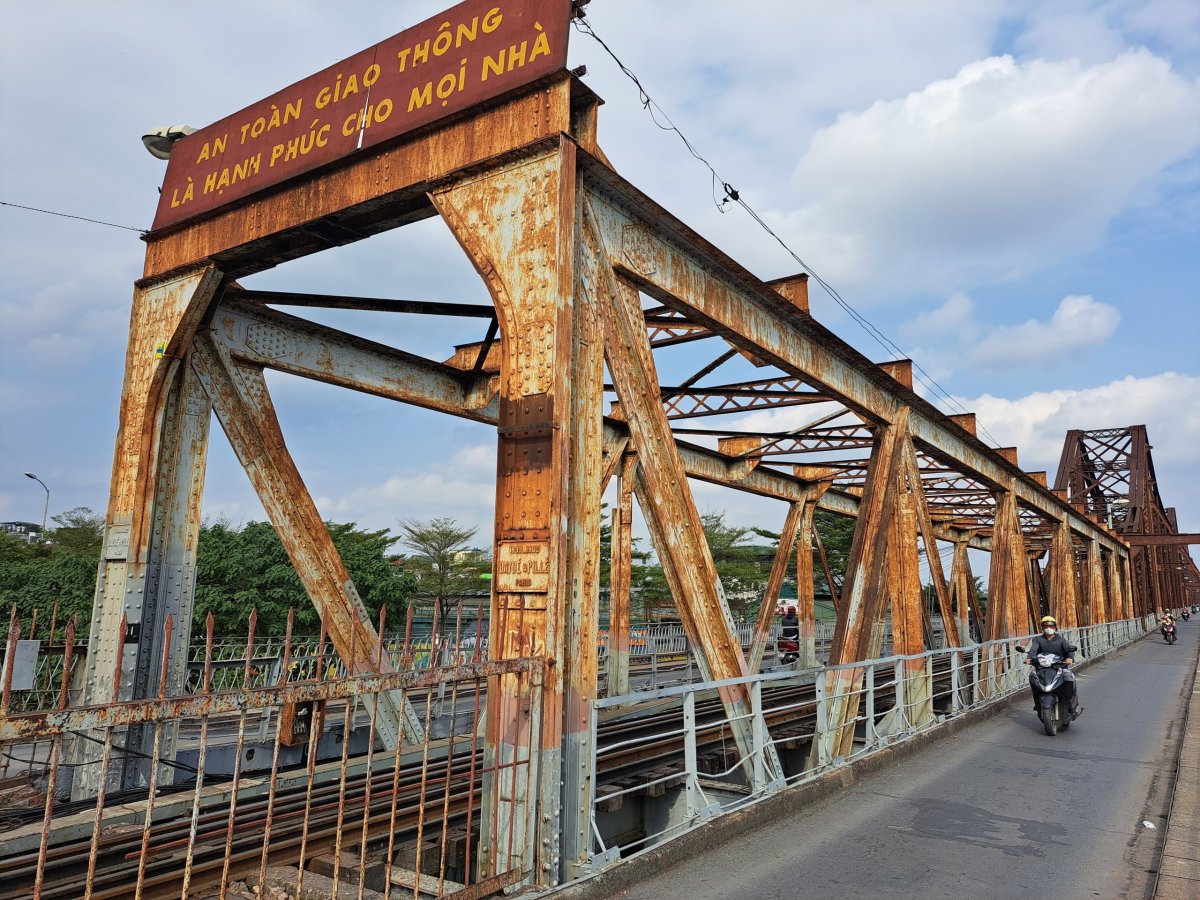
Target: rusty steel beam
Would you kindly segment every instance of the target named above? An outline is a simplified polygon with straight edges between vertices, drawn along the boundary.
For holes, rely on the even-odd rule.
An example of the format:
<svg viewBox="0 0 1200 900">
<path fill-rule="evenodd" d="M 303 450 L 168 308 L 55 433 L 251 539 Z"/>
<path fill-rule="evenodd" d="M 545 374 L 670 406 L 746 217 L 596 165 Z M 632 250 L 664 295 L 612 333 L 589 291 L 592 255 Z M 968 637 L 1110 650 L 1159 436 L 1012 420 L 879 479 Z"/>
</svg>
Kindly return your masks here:
<svg viewBox="0 0 1200 900">
<path fill-rule="evenodd" d="M 459 369 L 274 310 L 225 299 L 215 311 L 209 336 L 238 361 L 364 392 L 479 421 L 495 424 L 499 405 L 493 376 L 477 376 Z"/>
<path fill-rule="evenodd" d="M 389 312 L 451 317 L 492 318 L 496 313 L 491 305 L 369 298 L 343 295 L 324 295 L 307 293 L 254 290 L 241 287 L 227 291 L 227 296 L 246 303 L 283 305 L 297 307 Z"/>
<path fill-rule="evenodd" d="M 435 126 L 416 137 L 404 139 L 383 149 L 356 155 L 337 167 L 295 181 L 200 220 L 148 235 L 145 276 L 150 278 L 210 260 L 219 261 L 234 278 L 261 271 L 291 259 L 355 241 L 435 214 L 426 196 L 430 188 L 480 164 L 493 161 L 539 141 L 554 146 L 560 134 L 572 131 L 572 79 L 564 72 L 471 116 Z"/>
<path fill-rule="evenodd" d="M 164 654 L 169 654 L 168 679 L 173 685 L 182 679 L 187 650 L 186 628 L 168 650 L 154 634 L 169 613 L 190 618 L 194 589 L 195 558 L 207 441 L 208 410 L 184 370 L 192 338 L 218 292 L 223 275 L 209 265 L 172 278 L 137 284 L 133 298 L 123 391 L 89 641 L 86 667 L 80 667 L 77 689 L 84 705 L 111 701 L 115 672 L 120 671 L 121 699 L 141 699 Z M 80 765 L 71 787 L 74 800 L 94 795 L 101 785 L 96 742 L 80 737 L 70 751 L 70 758 Z M 139 633 L 145 627 L 146 640 L 126 641 L 118 624 L 124 619 Z M 123 787 L 133 786 L 133 771 L 122 772 Z M 139 744 L 144 735 L 131 736 Z"/>
<path fill-rule="evenodd" d="M 1098 542 L 1093 540 L 1087 543 L 1086 571 L 1087 587 L 1086 593 L 1089 607 L 1089 624 L 1098 624 L 1109 621 L 1108 614 L 1109 607 L 1102 563 L 1101 552 Z"/>
<path fill-rule="evenodd" d="M 583 204 L 584 222 L 583 255 L 603 312 L 605 356 L 630 430 L 631 442 L 639 454 L 635 491 L 678 610 L 704 678 L 720 680 L 737 678 L 750 674 L 687 480 L 679 476 L 683 469 L 668 420 L 653 386 L 657 386 L 656 367 L 642 323 L 638 292 L 616 280 L 594 215 L 585 197 Z M 754 744 L 748 687 L 733 684 L 718 691 L 729 714 L 733 733 L 750 779 L 754 780 Z M 783 772 L 772 745 L 768 767 L 778 778 Z"/>
<path fill-rule="evenodd" d="M 949 589 L 942 567 L 933 524 L 925 496 L 915 449 L 910 440 L 906 440 L 904 448 L 906 467 L 913 495 L 912 499 L 918 527 L 926 558 L 943 621 L 943 637 L 946 647 L 961 646 L 957 625 L 953 613 Z"/>
<path fill-rule="evenodd" d="M 838 666 L 870 658 L 872 646 L 879 638 L 880 630 L 876 628 L 890 590 L 887 556 L 889 537 L 898 514 L 896 493 L 903 460 L 902 445 L 908 418 L 907 409 L 901 408 L 897 415 L 897 424 L 881 426 L 876 432 L 876 444 L 864 489 L 842 590 L 842 606 L 829 653 L 828 666 Z M 825 675 L 825 690 L 829 703 L 827 736 L 814 741 L 811 753 L 811 764 L 821 764 L 849 754 L 860 702 L 863 673 L 861 669 L 840 670 Z"/>
<path fill-rule="evenodd" d="M 1137 533 L 1121 532 L 1121 539 L 1132 545 L 1141 546 L 1186 546 L 1200 544 L 1200 533 L 1141 534 Z"/>
<path fill-rule="evenodd" d="M 992 557 L 989 575 L 988 604 L 988 640 L 995 640 L 1029 633 L 1032 624 L 1028 621 L 1028 585 L 1025 572 L 1026 553 L 1017 510 L 1017 495 L 1011 491 L 997 491 Z"/>
<path fill-rule="evenodd" d="M 983 621 L 978 614 L 975 586 L 967 554 L 968 542 L 964 537 L 954 541 L 949 580 L 949 586 L 960 638 L 965 643 L 971 643 L 974 639 L 970 626 L 971 620 L 974 616 L 981 637 L 983 633 Z"/>
<path fill-rule="evenodd" d="M 1050 612 L 1057 620 L 1061 628 L 1073 628 L 1080 625 L 1078 596 L 1074 560 L 1074 553 L 1069 525 L 1065 521 L 1056 524 L 1050 550 L 1048 572 L 1050 592 L 1049 604 Z"/>
<path fill-rule="evenodd" d="M 919 535 L 917 497 L 920 491 L 920 479 L 911 469 L 915 460 L 908 435 L 903 435 L 898 446 L 899 463 L 895 471 L 896 482 L 893 486 L 892 517 L 887 526 L 886 555 L 886 602 L 890 606 L 893 655 L 918 657 L 897 662 L 897 678 L 903 678 L 905 707 L 895 709 L 890 715 L 897 721 L 881 723 L 881 731 L 904 730 L 925 724 L 933 715 L 931 688 L 926 672 L 926 661 L 918 656 L 927 649 L 926 634 L 931 634 L 919 571 L 918 542 Z"/>
<path fill-rule="evenodd" d="M 217 306 L 209 336 L 238 361 L 490 424 L 497 422 L 499 404 L 495 376 L 473 377 L 471 373 L 281 312 L 226 298 Z M 803 498 L 808 481 L 768 468 L 748 469 L 726 455 L 692 444 L 676 441 L 687 476 L 790 503 Z M 845 516 L 857 516 L 859 501 L 853 494 L 831 489 L 822 495 L 819 507 Z M 610 418 L 605 421 L 606 440 L 628 440 L 627 424 Z M 937 525 L 938 536 L 953 541 L 956 531 L 951 526 Z M 987 550 L 987 539 L 974 538 L 971 545 Z"/>
<path fill-rule="evenodd" d="M 953 460 L 957 469 L 963 469 L 996 489 L 1010 484 L 1022 503 L 1053 519 L 1068 518 L 1079 532 L 1096 536 L 1109 549 L 1126 552 L 1118 540 L 1078 513 L 1025 473 L 1016 464 L 985 444 L 796 308 L 784 298 L 605 167 L 581 154 L 586 197 L 595 209 L 608 255 L 616 262 L 618 275 L 666 306 L 686 314 L 690 320 L 705 323 L 728 342 L 814 386 L 873 422 L 895 422 L 901 408 L 910 409 L 910 431 L 923 450 Z"/>
<path fill-rule="evenodd" d="M 551 886 L 589 862 L 590 703 L 596 698 L 603 423 L 603 352 L 598 295 L 585 266 L 576 267 L 577 249 L 582 243 L 576 209 L 575 144 L 562 138 L 547 147 L 436 191 L 431 199 L 490 290 L 505 341 L 500 375 L 494 590 L 489 651 L 493 659 L 541 655 L 554 661 L 541 696 L 545 712 L 537 747 L 521 748 L 520 698 L 513 685 L 502 682 L 487 695 L 487 746 L 503 764 L 527 752 L 537 758 L 534 796 L 521 795 L 501 774 L 485 792 L 480 861 L 481 876 L 500 874 L 496 843 L 502 835 L 517 845 L 516 856 L 535 868 L 538 883 Z"/>
<path fill-rule="evenodd" d="M 637 456 L 632 453 L 621 453 L 617 487 L 617 504 L 612 511 L 611 520 L 609 628 L 607 650 L 607 690 L 609 696 L 620 696 L 630 692 L 629 673 L 631 613 L 632 524 L 632 495 Z"/>
<path fill-rule="evenodd" d="M 192 365 L 235 452 L 259 496 L 304 587 L 319 612 L 324 628 L 351 674 L 386 674 L 392 670 L 387 658 L 372 652 L 379 639 L 360 597 L 285 444 L 261 368 L 238 365 L 222 346 L 202 334 L 195 336 Z M 379 698 L 385 708 L 378 715 L 380 735 L 388 749 L 400 747 L 400 726 L 409 740 L 420 741 L 425 731 L 407 699 L 386 693 Z"/>
</svg>

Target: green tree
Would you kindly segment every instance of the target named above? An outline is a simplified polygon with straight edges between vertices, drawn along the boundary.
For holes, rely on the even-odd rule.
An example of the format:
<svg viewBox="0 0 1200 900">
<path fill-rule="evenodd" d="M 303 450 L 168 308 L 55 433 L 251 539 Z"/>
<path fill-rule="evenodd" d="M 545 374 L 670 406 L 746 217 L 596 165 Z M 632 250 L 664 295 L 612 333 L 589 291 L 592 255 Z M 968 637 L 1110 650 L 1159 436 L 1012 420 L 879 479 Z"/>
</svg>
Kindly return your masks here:
<svg viewBox="0 0 1200 900">
<path fill-rule="evenodd" d="M 210 611 L 214 615 L 216 633 L 226 636 L 244 633 L 251 608 L 257 609 L 260 634 L 283 634 L 289 608 L 294 609 L 296 632 L 316 632 L 320 620 L 272 524 L 265 522 L 251 522 L 239 527 L 220 521 L 203 526 L 198 547 L 196 600 L 194 621 L 199 624 Z M 394 623 L 401 619 L 408 599 L 416 592 L 415 579 L 397 570 L 387 554 L 399 538 L 386 529 L 379 531 L 362 531 L 353 523 L 325 523 L 331 537 L 372 619 L 377 620 L 380 608 L 387 606 L 387 620 Z"/>
<path fill-rule="evenodd" d="M 709 547 L 732 612 L 736 620 L 745 620 L 748 615 L 757 613 L 778 543 L 778 535 L 773 535 L 775 547 L 759 546 L 751 543 L 753 537 L 765 535 L 761 530 L 727 524 L 725 511 L 709 511 L 700 516 Z"/>
<path fill-rule="evenodd" d="M 52 517 L 57 527 L 50 532 L 49 539 L 60 549 L 72 553 L 85 556 L 94 556 L 98 561 L 103 537 L 104 517 L 85 507 L 77 507 Z"/>
<path fill-rule="evenodd" d="M 402 520 L 399 540 L 402 545 L 413 551 L 414 555 L 405 560 L 405 569 L 416 577 L 420 594 L 439 604 L 441 616 L 439 627 L 444 628 L 449 612 L 447 600 L 466 593 L 479 591 L 483 583 L 481 578 L 491 566 L 469 550 L 469 542 L 476 535 L 477 528 L 461 528 L 453 517 L 443 517 L 426 521 Z"/>
<path fill-rule="evenodd" d="M 857 519 L 818 509 L 814 516 L 814 527 L 820 537 L 839 597 L 845 577 L 856 525 Z M 818 555 L 814 550 L 814 587 L 817 594 L 832 594 Z"/>
<path fill-rule="evenodd" d="M 51 517 L 57 527 L 48 530 L 44 540 L 32 545 L 12 535 L 0 535 L 0 603 L 7 607 L 15 603 L 20 618 L 28 626 L 35 608 L 38 612 L 39 633 L 46 633 L 53 616 L 54 605 L 58 605 L 58 636 L 71 616 L 76 617 L 79 638 L 87 637 L 95 588 L 104 519 L 84 506 Z"/>
<path fill-rule="evenodd" d="M 732 611 L 736 618 L 743 619 L 757 610 L 776 548 L 751 543 L 755 535 L 773 539 L 777 547 L 778 536 L 762 530 L 727 524 L 724 511 L 710 511 L 701 514 L 701 520 L 707 542 Z M 663 618 L 675 618 L 677 613 L 661 566 L 650 563 L 650 553 L 636 554 L 632 577 L 632 591 L 635 603 L 640 606 L 642 615 L 647 621 Z"/>
</svg>

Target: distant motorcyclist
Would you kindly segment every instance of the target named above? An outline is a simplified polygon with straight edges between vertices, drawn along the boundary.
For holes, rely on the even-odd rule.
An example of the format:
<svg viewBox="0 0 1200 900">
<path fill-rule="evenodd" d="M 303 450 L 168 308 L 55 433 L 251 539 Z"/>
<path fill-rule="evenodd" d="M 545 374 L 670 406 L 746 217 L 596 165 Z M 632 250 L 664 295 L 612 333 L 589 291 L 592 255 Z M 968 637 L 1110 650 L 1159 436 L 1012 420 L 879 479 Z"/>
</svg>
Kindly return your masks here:
<svg viewBox="0 0 1200 900">
<path fill-rule="evenodd" d="M 1027 651 L 1027 664 L 1036 664 L 1036 657 L 1041 654 L 1055 654 L 1067 668 L 1074 663 L 1072 647 L 1062 635 L 1058 633 L 1057 620 L 1048 614 L 1041 619 L 1042 633 L 1033 637 Z M 1068 703 L 1070 713 L 1073 719 L 1079 715 L 1079 709 L 1076 681 L 1074 675 L 1067 671 L 1065 681 L 1069 686 L 1070 693 Z M 1034 698 L 1036 712 L 1038 698 L 1035 693 Z"/>
<path fill-rule="evenodd" d="M 1163 616 L 1159 624 L 1159 629 L 1166 643 L 1172 644 L 1177 640 L 1175 619 L 1169 609 Z"/>
<path fill-rule="evenodd" d="M 784 665 L 799 659 L 798 644 L 800 632 L 796 606 L 788 606 L 783 621 L 780 635 L 782 643 L 787 641 L 792 649 L 786 650 L 781 660 Z"/>
</svg>

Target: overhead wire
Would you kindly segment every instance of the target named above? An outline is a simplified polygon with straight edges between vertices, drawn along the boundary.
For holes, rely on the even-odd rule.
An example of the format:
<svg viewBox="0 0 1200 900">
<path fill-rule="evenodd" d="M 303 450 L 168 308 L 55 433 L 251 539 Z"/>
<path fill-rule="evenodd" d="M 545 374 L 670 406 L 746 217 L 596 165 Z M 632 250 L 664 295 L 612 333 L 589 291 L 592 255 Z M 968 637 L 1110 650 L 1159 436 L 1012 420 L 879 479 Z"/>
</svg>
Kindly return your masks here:
<svg viewBox="0 0 1200 900">
<path fill-rule="evenodd" d="M 596 32 L 582 9 L 573 21 L 574 27 L 597 42 L 622 72 L 637 87 L 641 104 L 658 128 L 675 134 L 690 154 L 710 172 L 714 204 L 722 214 L 729 203 L 738 205 L 806 271 L 810 276 L 860 327 L 889 353 L 896 353 L 903 359 L 908 356 L 879 329 L 861 314 L 828 282 L 824 279 L 753 209 L 736 188 L 721 176 L 713 164 L 699 152 L 691 141 L 671 119 L 669 115 L 645 88 L 640 79 Z M 922 367 L 915 360 L 911 360 L 918 379 L 935 397 L 939 395 L 948 406 L 964 414 L 970 413 Z M 999 441 L 980 423 L 978 428 L 998 447 Z M 717 187 L 724 193 L 718 201 Z"/>
<path fill-rule="evenodd" d="M 87 217 L 3 201 L 0 201 L 0 205 L 64 218 L 77 220 L 119 229 L 133 231 L 143 235 L 147 234 L 148 230 L 131 226 L 127 226 Z"/>
</svg>

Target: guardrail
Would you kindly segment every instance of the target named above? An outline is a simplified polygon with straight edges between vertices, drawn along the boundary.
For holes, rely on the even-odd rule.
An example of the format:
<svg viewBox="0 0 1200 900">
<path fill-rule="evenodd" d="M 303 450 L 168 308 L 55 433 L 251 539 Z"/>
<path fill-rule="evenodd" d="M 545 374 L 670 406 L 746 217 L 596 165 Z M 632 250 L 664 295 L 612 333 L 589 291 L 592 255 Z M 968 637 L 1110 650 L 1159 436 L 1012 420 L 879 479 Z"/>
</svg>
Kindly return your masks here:
<svg viewBox="0 0 1200 900">
<path fill-rule="evenodd" d="M 385 674 L 331 677 L 325 665 L 313 666 L 310 676 L 258 687 L 244 649 L 234 686 L 217 687 L 214 655 L 209 654 L 193 692 L 168 697 L 163 686 L 155 698 L 68 709 L 65 677 L 54 709 L 23 713 L 11 709 L 12 662 L 5 664 L 0 702 L 0 756 L 18 766 L 0 785 L 0 895 L 36 898 L 188 896 L 193 892 L 225 896 L 227 885 L 244 879 L 272 883 L 299 897 L 315 863 L 327 862 L 328 875 L 376 890 L 438 896 L 483 896 L 522 881 L 531 872 L 531 849 L 501 844 L 480 848 L 498 816 L 510 816 L 535 783 L 545 662 L 539 659 L 465 662 L 459 665 Z M 499 688 L 528 714 L 510 726 L 512 744 L 503 755 L 484 752 L 478 733 L 485 694 Z M 397 711 L 410 704 L 423 724 L 423 735 L 386 755 L 378 738 L 391 714 L 391 730 L 403 733 Z M 193 764 L 181 764 L 166 748 L 183 723 L 200 729 Z M 232 774 L 213 775 L 211 738 L 221 729 L 237 750 Z M 137 762 L 148 780 L 142 789 L 117 792 L 121 768 Z M 270 728 L 252 766 L 250 732 L 256 722 Z M 152 734 L 152 753 L 134 752 L 130 736 L 139 728 Z M 354 709 L 362 702 L 370 711 L 365 733 L 353 740 Z M 486 823 L 478 811 L 480 795 L 499 796 Z M 290 643 L 281 645 L 279 671 L 293 674 Z M 318 744 L 336 746 L 335 759 L 319 763 Z M 479 872 L 476 857 L 482 848 L 490 871 Z M 280 867 L 291 867 L 290 882 L 280 884 Z M 332 651 L 327 642 L 315 658 L 328 659 Z M 9 659 L 14 655 L 15 637 L 8 642 Z M 81 781 L 92 785 L 80 799 Z"/>
<path fill-rule="evenodd" d="M 1028 689 L 1027 671 L 1015 646 L 1032 638 L 1027 636 L 903 656 L 892 656 L 842 666 L 771 672 L 749 677 L 660 688 L 594 700 L 591 712 L 593 735 L 603 711 L 620 707 L 628 712 L 653 709 L 661 724 L 652 731 L 639 730 L 634 737 L 597 746 L 591 760 L 593 794 L 590 806 L 592 845 L 589 863 L 578 873 L 582 876 L 692 829 L 718 815 L 755 803 L 787 786 L 799 784 L 928 729 L 949 718 Z M 749 687 L 750 709 L 741 718 L 751 721 L 754 738 L 752 755 L 734 757 L 722 772 L 700 770 L 701 734 L 728 733 L 733 722 L 710 696 L 737 684 Z M 676 790 L 681 794 L 660 819 L 663 827 L 617 843 L 605 843 L 599 813 L 626 795 Z M 624 756 L 637 757 L 639 749 L 673 741 L 683 744 L 672 765 L 652 779 L 597 793 L 597 772 L 612 768 Z M 1096 656 L 1139 637 L 1155 627 L 1153 616 L 1064 630 L 1066 638 L 1080 647 L 1080 658 Z M 811 743 L 805 762 L 792 772 L 771 770 L 785 745 L 796 745 L 798 727 Z"/>
<path fill-rule="evenodd" d="M 650 689 L 693 682 L 700 670 L 687 637 L 681 625 L 650 625 L 631 629 L 630 664 L 641 687 Z M 396 671 L 419 671 L 442 666 L 451 666 L 485 657 L 487 648 L 486 619 L 480 618 L 475 628 L 484 634 L 481 641 L 458 625 L 442 635 L 425 629 L 417 633 L 389 635 L 383 641 L 383 651 Z M 292 639 L 287 674 L 281 672 L 284 640 L 278 637 L 260 638 L 252 648 L 249 687 L 264 687 L 280 683 L 281 674 L 291 683 L 317 677 L 316 667 L 322 667 L 321 677 L 330 680 L 347 676 L 346 668 L 336 655 L 323 650 L 319 636 L 300 636 Z M 74 673 L 86 659 L 86 644 L 79 644 L 66 653 L 65 644 L 43 640 L 37 645 L 34 675 L 29 689 L 13 691 L 10 710 L 19 712 L 49 709 L 58 703 L 64 664 L 67 668 L 68 706 L 79 701 Z M 212 689 L 218 691 L 242 686 L 246 678 L 246 640 L 214 642 L 210 659 Z M 190 648 L 185 691 L 194 691 L 206 665 L 206 647 L 202 640 Z M 818 622 L 815 629 L 816 658 L 823 659 L 832 640 L 835 622 Z M 606 682 L 604 669 L 608 654 L 607 634 L 602 631 L 597 651 L 602 690 Z M 750 649 L 754 625 L 737 625 L 737 633 L 743 649 Z M 939 618 L 933 618 L 934 639 L 940 641 L 943 634 Z M 779 624 L 774 625 L 769 637 L 769 647 L 778 639 Z M 890 630 L 884 636 L 883 653 L 890 651 Z M 766 664 L 775 664 L 774 656 L 768 653 Z"/>
</svg>

